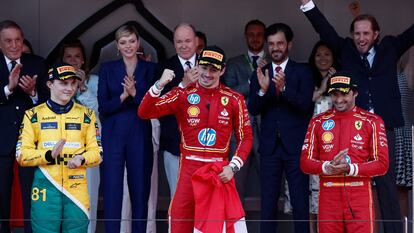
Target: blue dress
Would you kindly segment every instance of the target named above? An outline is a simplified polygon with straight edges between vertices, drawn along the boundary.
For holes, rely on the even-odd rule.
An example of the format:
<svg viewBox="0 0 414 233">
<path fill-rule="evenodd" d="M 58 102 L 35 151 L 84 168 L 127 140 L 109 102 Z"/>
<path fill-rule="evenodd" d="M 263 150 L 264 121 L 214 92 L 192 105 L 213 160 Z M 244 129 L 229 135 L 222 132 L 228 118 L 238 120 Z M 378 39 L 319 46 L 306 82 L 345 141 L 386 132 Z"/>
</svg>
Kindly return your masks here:
<svg viewBox="0 0 414 233">
<path fill-rule="evenodd" d="M 128 97 L 125 101 L 121 103 L 120 96 L 123 91 L 122 81 L 126 75 L 125 65 L 122 59 L 119 60 L 102 63 L 99 75 L 98 94 L 99 111 L 102 127 L 102 141 L 104 161 L 101 166 L 102 170 L 104 202 L 104 218 L 110 220 L 105 222 L 105 233 L 120 233 L 120 221 L 112 221 L 112 219 L 121 219 L 123 188 L 124 167 L 126 166 L 127 170 L 127 178 L 131 200 L 132 218 L 138 220 L 132 222 L 132 233 L 146 232 L 146 221 L 139 221 L 147 218 L 148 201 L 150 189 L 150 182 L 153 160 L 153 151 L 151 137 L 151 124 L 150 120 L 144 120 L 138 117 L 137 112 L 138 107 L 144 95 L 153 83 L 154 76 L 155 64 L 150 62 L 142 61 L 138 62 L 134 73 L 136 82 L 136 97 Z"/>
</svg>

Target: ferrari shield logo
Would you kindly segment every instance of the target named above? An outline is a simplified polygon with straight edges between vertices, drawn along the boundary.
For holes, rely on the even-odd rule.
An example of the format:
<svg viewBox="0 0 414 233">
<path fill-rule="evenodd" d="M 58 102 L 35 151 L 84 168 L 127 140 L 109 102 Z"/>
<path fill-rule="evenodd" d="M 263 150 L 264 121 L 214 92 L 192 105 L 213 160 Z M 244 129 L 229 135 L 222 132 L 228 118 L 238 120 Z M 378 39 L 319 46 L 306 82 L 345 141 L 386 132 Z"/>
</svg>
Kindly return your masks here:
<svg viewBox="0 0 414 233">
<path fill-rule="evenodd" d="M 355 127 L 358 131 L 359 130 L 362 128 L 362 121 L 358 121 L 360 120 L 356 121 L 355 122 Z"/>
<path fill-rule="evenodd" d="M 222 105 L 226 106 L 228 104 L 229 100 L 230 99 L 226 96 L 222 96 L 221 99 L 221 101 Z"/>
</svg>

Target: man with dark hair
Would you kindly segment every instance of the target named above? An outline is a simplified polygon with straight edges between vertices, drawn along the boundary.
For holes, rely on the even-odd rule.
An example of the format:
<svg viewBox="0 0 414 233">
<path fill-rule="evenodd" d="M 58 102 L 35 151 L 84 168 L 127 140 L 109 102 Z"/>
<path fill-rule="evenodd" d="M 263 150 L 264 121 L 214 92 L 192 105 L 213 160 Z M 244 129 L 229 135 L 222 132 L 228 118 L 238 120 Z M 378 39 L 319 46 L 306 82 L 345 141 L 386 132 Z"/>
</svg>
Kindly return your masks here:
<svg viewBox="0 0 414 233">
<path fill-rule="evenodd" d="M 340 232 L 355 233 L 373 233 L 375 226 L 375 214 L 371 186 L 372 177 L 386 174 L 388 167 L 388 149 L 384 123 L 380 117 L 365 110 L 358 108 L 355 104 L 358 94 L 356 81 L 349 72 L 338 72 L 329 79 L 327 91 L 332 99 L 333 109 L 327 111 L 314 117 L 310 122 L 302 150 L 301 161 L 301 169 L 306 173 L 320 175 L 320 185 L 318 219 L 318 233 Z"/>
<path fill-rule="evenodd" d="M 257 67 L 262 67 L 266 65 L 270 59 L 268 55 L 264 50 L 265 36 L 264 36 L 266 28 L 265 24 L 259 20 L 255 19 L 256 20 L 251 20 L 245 25 L 244 34 L 245 39 L 248 50 L 244 53 L 235 57 L 230 58 L 227 63 L 226 71 L 222 78 L 222 82 L 226 85 L 244 96 L 247 103 L 248 101 L 250 79 L 254 71 L 256 71 Z M 251 115 L 250 116 L 253 131 L 254 139 L 253 147 L 251 153 L 246 162 L 246 168 L 236 174 L 236 179 L 235 177 L 238 192 L 243 203 L 246 196 L 248 176 L 254 172 L 259 173 L 259 164 L 260 164 L 258 151 L 258 144 L 260 117 Z M 234 136 L 231 138 L 230 150 L 234 152 L 236 144 Z"/>
<path fill-rule="evenodd" d="M 10 215 L 10 209 L 11 191 L 13 176 L 13 164 L 15 156 L 15 149 L 19 128 L 21 122 L 25 111 L 37 104 L 46 100 L 49 94 L 46 85 L 47 75 L 44 59 L 34 55 L 23 53 L 23 33 L 18 24 L 10 20 L 0 22 L 0 95 L 0 127 L 3 131 L 0 135 L 0 220 L 0 233 L 10 233 L 9 221 Z M 30 219 L 30 205 L 31 187 L 33 179 L 33 169 L 19 167 L 19 174 L 25 219 Z M 31 232 L 30 221 L 25 221 L 25 233 Z M 16 75 L 10 75 L 14 71 Z"/>
<path fill-rule="evenodd" d="M 289 58 L 289 52 L 292 47 L 293 32 L 287 24 L 277 23 L 266 28 L 265 36 L 268 46 L 268 51 L 271 56 L 272 62 L 264 67 L 258 69 L 253 73 L 250 84 L 248 108 L 251 114 L 256 115 L 261 114 L 260 141 L 259 147 L 260 159 L 261 211 L 261 233 L 276 233 L 277 223 L 273 220 L 277 220 L 278 204 L 282 178 L 282 174 L 284 171 L 288 182 L 293 210 L 295 233 L 304 233 L 309 232 L 309 184 L 309 178 L 299 168 L 300 153 L 309 120 L 313 113 L 312 96 L 314 88 L 312 74 L 310 67 L 295 62 Z"/>
<path fill-rule="evenodd" d="M 401 216 L 395 179 L 395 160 L 394 156 L 395 144 L 394 128 L 403 126 L 404 122 L 402 114 L 400 96 L 397 77 L 397 62 L 401 55 L 410 47 L 414 44 L 414 24 L 401 34 L 397 36 L 386 36 L 379 42 L 380 28 L 375 18 L 370 15 L 358 15 L 353 21 L 350 27 L 351 36 L 346 38 L 340 37 L 324 16 L 315 5 L 312 0 L 301 0 L 302 5 L 301 8 L 305 15 L 319 34 L 321 39 L 327 42 L 334 50 L 341 60 L 341 65 L 344 70 L 351 70 L 355 72 L 354 77 L 359 84 L 359 94 L 356 100 L 356 105 L 364 109 L 381 116 L 385 123 L 386 131 L 388 139 L 390 164 L 388 172 L 383 176 L 379 176 L 375 178 L 376 187 L 380 206 L 382 219 L 384 220 L 383 225 L 386 233 L 398 233 L 402 232 Z"/>
<path fill-rule="evenodd" d="M 207 46 L 207 39 L 206 35 L 202 32 L 200 31 L 196 31 L 196 53 L 199 54 L 200 54 L 203 49 Z"/>
<path fill-rule="evenodd" d="M 177 188 L 169 209 L 170 226 L 169 233 L 181 233 L 202 232 L 195 228 L 194 221 L 199 225 L 209 225 L 213 222 L 219 222 L 220 228 L 224 226 L 230 231 L 217 230 L 213 231 L 210 227 L 210 232 L 235 232 L 247 232 L 245 222 L 236 221 L 244 217 L 244 212 L 236 194 L 230 203 L 222 203 L 218 209 L 225 209 L 227 213 L 233 213 L 225 216 L 239 216 L 235 219 L 221 219 L 217 212 L 216 219 L 205 219 L 206 216 L 214 216 L 215 207 L 202 212 L 214 213 L 197 215 L 196 204 L 200 202 L 195 196 L 196 191 L 193 174 L 200 168 L 213 163 L 222 162 L 224 166 L 218 168 L 219 183 L 214 184 L 224 190 L 227 182 L 234 187 L 233 178 L 235 172 L 239 171 L 251 150 L 252 134 L 249 118 L 243 96 L 220 84 L 220 77 L 225 71 L 225 55 L 223 50 L 216 46 L 208 46 L 200 53 L 196 68 L 199 73 L 198 81 L 188 85 L 181 83 L 182 88 L 176 87 L 161 97 L 161 92 L 165 86 L 176 78 L 174 70 L 166 69 L 161 77 L 149 90 L 139 106 L 138 115 L 145 119 L 155 118 L 172 114 L 176 116 L 179 125 L 181 140 L 180 148 L 181 158 Z M 237 149 L 229 162 L 227 162 L 229 149 L 229 143 L 232 131 L 237 135 Z M 204 200 L 212 206 L 217 205 L 212 200 Z M 217 200 L 223 201 L 224 197 L 216 193 Z M 190 76 L 197 75 L 194 70 L 190 70 Z M 197 216 L 204 216 L 204 218 L 197 219 Z"/>
</svg>

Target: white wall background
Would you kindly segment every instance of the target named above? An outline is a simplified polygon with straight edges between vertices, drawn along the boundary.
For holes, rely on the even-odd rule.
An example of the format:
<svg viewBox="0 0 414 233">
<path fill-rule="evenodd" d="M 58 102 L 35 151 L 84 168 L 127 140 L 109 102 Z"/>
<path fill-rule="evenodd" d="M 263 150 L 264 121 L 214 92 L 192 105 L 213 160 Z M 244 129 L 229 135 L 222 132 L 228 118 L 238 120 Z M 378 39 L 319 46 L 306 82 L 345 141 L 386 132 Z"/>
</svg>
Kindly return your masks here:
<svg viewBox="0 0 414 233">
<path fill-rule="evenodd" d="M 310 24 L 299 9 L 300 0 L 170 0 L 143 0 L 144 5 L 165 25 L 172 30 L 176 24 L 183 21 L 191 23 L 198 29 L 207 34 L 209 44 L 217 44 L 225 50 L 228 56 L 234 56 L 246 50 L 243 35 L 244 25 L 248 20 L 256 18 L 262 20 L 266 25 L 277 22 L 284 22 L 291 26 L 295 34 L 293 50 L 291 54 L 292 58 L 299 61 L 306 61 L 313 44 L 319 39 Z M 71 30 L 98 10 L 112 1 L 108 0 L 0 0 L 0 20 L 9 19 L 15 20 L 23 28 L 26 38 L 32 42 L 35 52 L 45 58 L 58 42 Z M 369 13 L 375 15 L 381 26 L 381 34 L 397 34 L 401 32 L 414 22 L 414 0 L 360 0 L 361 8 L 361 13 Z M 154 30 L 142 17 L 137 15 L 135 8 L 131 5 L 126 5 L 109 16 L 79 38 L 84 42 L 89 53 L 95 39 L 109 32 L 127 20 L 136 20 L 141 24 L 149 28 L 167 47 L 168 56 L 174 54 L 173 46 L 166 38 Z M 353 0 L 315 0 L 317 4 L 341 35 L 346 36 L 352 17 L 347 7 Z"/>
</svg>

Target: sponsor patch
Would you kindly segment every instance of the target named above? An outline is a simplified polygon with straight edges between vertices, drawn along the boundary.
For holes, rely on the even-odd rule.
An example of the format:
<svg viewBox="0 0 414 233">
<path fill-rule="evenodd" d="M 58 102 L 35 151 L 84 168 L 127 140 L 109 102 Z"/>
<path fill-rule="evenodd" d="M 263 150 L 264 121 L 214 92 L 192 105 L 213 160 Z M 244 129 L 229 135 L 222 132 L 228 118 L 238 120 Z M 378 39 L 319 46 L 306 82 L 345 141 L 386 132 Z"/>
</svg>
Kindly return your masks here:
<svg viewBox="0 0 414 233">
<path fill-rule="evenodd" d="M 82 174 L 80 175 L 71 175 L 70 174 L 69 179 L 84 179 L 84 175 Z"/>
<path fill-rule="evenodd" d="M 229 114 L 226 109 L 223 109 L 223 112 L 222 110 L 220 114 L 222 115 L 220 116 L 225 116 L 225 117 L 229 115 Z"/>
<path fill-rule="evenodd" d="M 58 141 L 46 141 L 42 143 L 44 149 L 45 148 L 53 148 L 57 142 Z"/>
<path fill-rule="evenodd" d="M 38 122 L 37 113 L 34 113 L 31 118 L 31 123 L 35 123 Z"/>
<path fill-rule="evenodd" d="M 81 124 L 79 123 L 65 123 L 65 129 L 68 130 L 81 130 Z"/>
<path fill-rule="evenodd" d="M 198 134 L 198 140 L 201 145 L 206 146 L 212 146 L 215 144 L 216 140 L 216 132 L 214 129 L 210 128 L 203 128 Z"/>
<path fill-rule="evenodd" d="M 196 106 L 190 106 L 187 111 L 188 115 L 191 117 L 197 117 L 199 115 L 200 111 L 200 109 Z"/>
<path fill-rule="evenodd" d="M 363 148 L 363 146 L 355 144 L 350 144 L 353 146 L 351 147 L 358 150 L 362 150 Z"/>
<path fill-rule="evenodd" d="M 357 141 L 361 141 L 362 140 L 362 136 L 361 138 L 360 134 L 356 134 L 358 135 L 354 136 L 354 139 Z"/>
<path fill-rule="evenodd" d="M 197 126 L 195 125 L 199 124 L 200 120 L 199 118 L 188 118 L 187 121 L 190 126 Z"/>
<path fill-rule="evenodd" d="M 76 188 L 80 185 L 82 184 L 80 183 L 74 183 L 70 185 L 71 190 L 72 188 Z"/>
<path fill-rule="evenodd" d="M 228 104 L 229 100 L 230 99 L 226 96 L 222 96 L 221 99 L 221 101 L 222 105 L 226 106 Z"/>
<path fill-rule="evenodd" d="M 81 148 L 81 143 L 79 142 L 66 142 L 64 146 L 66 148 Z"/>
<path fill-rule="evenodd" d="M 205 58 L 211 58 L 215 59 L 219 61 L 222 61 L 223 59 L 223 55 L 217 52 L 208 50 L 204 50 L 206 51 L 203 51 L 203 53 L 202 57 Z"/>
<path fill-rule="evenodd" d="M 358 131 L 359 130 L 362 128 L 362 121 L 357 120 L 356 122 L 355 120 L 355 127 Z"/>
<path fill-rule="evenodd" d="M 61 74 L 65 72 L 71 72 L 75 73 L 75 70 L 73 66 L 59 66 L 61 67 L 57 67 L 57 70 L 58 74 Z"/>
<path fill-rule="evenodd" d="M 83 122 L 87 124 L 90 124 L 91 120 L 89 116 L 86 114 L 84 114 L 84 118 Z"/>
<path fill-rule="evenodd" d="M 330 120 L 324 121 L 322 124 L 322 128 L 327 131 L 330 130 L 332 130 L 334 128 L 335 124 L 335 123 L 331 118 Z"/>
<path fill-rule="evenodd" d="M 346 84 L 350 84 L 350 78 L 348 77 L 342 76 L 339 76 L 331 78 L 330 84 L 332 85 L 333 84 L 337 83 Z"/>
<path fill-rule="evenodd" d="M 325 144 L 327 145 L 322 145 L 322 147 L 325 152 L 329 152 L 333 149 L 334 145 L 332 144 Z"/>
<path fill-rule="evenodd" d="M 201 99 L 199 95 L 195 93 L 188 95 L 187 99 L 190 104 L 194 104 L 195 105 L 199 103 Z"/>
<path fill-rule="evenodd" d="M 49 116 L 45 117 L 42 117 L 42 120 L 46 121 L 49 120 L 55 120 L 56 118 L 56 116 Z"/>
<path fill-rule="evenodd" d="M 218 122 L 219 124 L 228 125 L 228 121 L 224 120 L 219 120 Z"/>
<path fill-rule="evenodd" d="M 56 129 L 58 128 L 58 126 L 57 122 L 41 122 L 41 130 Z"/>
<path fill-rule="evenodd" d="M 324 142 L 325 143 L 331 143 L 333 141 L 334 135 L 330 132 L 324 132 L 322 135 L 322 139 Z"/>
</svg>

